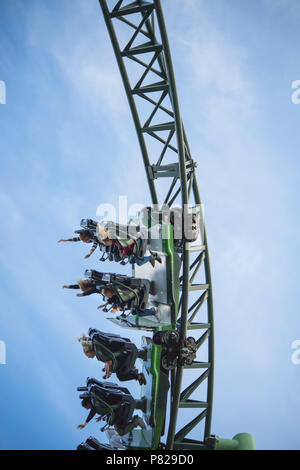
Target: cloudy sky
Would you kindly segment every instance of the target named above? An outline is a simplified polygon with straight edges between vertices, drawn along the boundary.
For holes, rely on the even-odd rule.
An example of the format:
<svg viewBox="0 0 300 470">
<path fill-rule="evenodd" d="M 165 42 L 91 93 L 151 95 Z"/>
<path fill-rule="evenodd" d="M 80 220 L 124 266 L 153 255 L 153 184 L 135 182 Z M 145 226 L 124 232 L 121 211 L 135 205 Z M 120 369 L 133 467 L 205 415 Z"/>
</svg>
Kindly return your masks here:
<svg viewBox="0 0 300 470">
<path fill-rule="evenodd" d="M 82 277 L 85 268 L 99 268 L 98 255 L 84 261 L 88 246 L 56 245 L 59 238 L 72 236 L 82 217 L 95 217 L 99 203 L 117 204 L 118 195 L 128 195 L 129 204 L 150 202 L 135 132 L 108 36 L 97 0 L 1 0 L 0 31 L 0 78 L 6 85 L 6 105 L 0 105 L 0 138 L 1 166 L 0 211 L 2 223 L 0 260 L 1 292 L 0 340 L 6 343 L 6 365 L 1 365 L 0 449 L 73 449 L 84 438 L 92 434 L 99 436 L 98 426 L 91 424 L 82 432 L 75 427 L 86 418 L 77 397 L 76 386 L 83 385 L 87 376 L 101 377 L 100 364 L 84 357 L 75 338 L 90 327 L 113 329 L 96 309 L 98 298 L 77 299 L 72 292 L 62 292 L 61 285 Z M 198 163 L 197 175 L 205 210 L 214 286 L 216 353 L 213 434 L 230 438 L 239 432 L 251 432 L 259 449 L 299 449 L 300 365 L 292 362 L 292 343 L 300 338 L 299 305 L 299 189 L 300 105 L 292 103 L 292 83 L 300 78 L 299 38 L 300 6 L 298 0 L 163 0 L 183 119 L 194 158 Z M 138 388 L 131 385 L 132 394 L 137 396 Z"/>
</svg>

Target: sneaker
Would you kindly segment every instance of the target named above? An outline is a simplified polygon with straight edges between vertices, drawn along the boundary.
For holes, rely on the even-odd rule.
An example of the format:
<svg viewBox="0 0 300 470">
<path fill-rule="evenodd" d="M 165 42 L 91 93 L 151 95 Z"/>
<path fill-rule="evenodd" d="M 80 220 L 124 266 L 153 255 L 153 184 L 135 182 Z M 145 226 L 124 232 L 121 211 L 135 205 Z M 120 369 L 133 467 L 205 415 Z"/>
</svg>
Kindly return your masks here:
<svg viewBox="0 0 300 470">
<path fill-rule="evenodd" d="M 140 429 L 146 429 L 146 426 L 142 418 L 137 416 L 136 418 L 135 416 L 135 421 L 136 427 L 139 426 L 142 428 Z"/>
<path fill-rule="evenodd" d="M 160 263 L 162 263 L 162 259 L 161 258 L 156 252 L 151 252 L 153 251 L 149 250 L 151 255 L 152 255 L 152 258 L 155 264 L 155 260 L 156 261 Z"/>
<path fill-rule="evenodd" d="M 155 258 L 157 262 L 158 261 L 161 265 L 162 261 L 162 260 L 160 256 L 156 253 L 155 256 L 157 257 Z"/>
<path fill-rule="evenodd" d="M 146 381 L 145 377 L 143 373 L 139 373 L 137 377 L 137 379 L 140 385 L 143 386 L 141 385 L 146 385 Z"/>
<path fill-rule="evenodd" d="M 153 315 L 157 318 L 159 318 L 159 311 L 157 307 L 152 307 L 151 310 L 153 311 Z"/>
</svg>

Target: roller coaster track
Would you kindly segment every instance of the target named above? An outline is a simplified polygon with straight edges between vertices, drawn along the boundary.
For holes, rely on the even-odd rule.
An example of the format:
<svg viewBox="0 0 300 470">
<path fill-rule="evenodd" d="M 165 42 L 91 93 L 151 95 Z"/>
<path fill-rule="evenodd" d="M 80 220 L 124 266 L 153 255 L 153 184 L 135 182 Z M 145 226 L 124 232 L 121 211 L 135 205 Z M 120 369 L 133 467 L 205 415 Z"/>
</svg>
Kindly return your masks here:
<svg viewBox="0 0 300 470">
<path fill-rule="evenodd" d="M 169 44 L 160 0 L 152 0 L 131 2 L 127 0 L 99 0 L 127 96 L 138 138 L 153 205 L 166 205 L 172 206 L 179 201 L 183 210 L 189 206 L 201 204 L 195 171 L 196 165 L 192 157 L 181 117 Z M 181 293 L 177 323 L 182 342 L 189 330 L 193 330 L 193 336 L 197 335 L 197 350 L 206 356 L 204 361 L 194 361 L 190 366 L 179 366 L 171 374 L 171 394 L 169 424 L 166 449 L 206 449 L 211 432 L 213 397 L 214 345 L 213 300 L 209 254 L 205 227 L 203 227 L 201 245 L 193 246 L 185 241 L 181 254 Z M 179 428 L 180 413 L 188 408 L 197 410 L 194 418 L 183 427 Z M 206 397 L 204 401 L 189 398 L 196 392 L 200 394 L 200 388 Z M 198 441 L 188 436 L 195 431 L 201 423 L 201 436 L 197 430 Z M 199 370 L 199 377 L 189 379 L 190 372 Z M 203 282 L 197 282 L 196 278 L 201 278 Z M 183 378 L 189 385 L 183 384 Z"/>
</svg>

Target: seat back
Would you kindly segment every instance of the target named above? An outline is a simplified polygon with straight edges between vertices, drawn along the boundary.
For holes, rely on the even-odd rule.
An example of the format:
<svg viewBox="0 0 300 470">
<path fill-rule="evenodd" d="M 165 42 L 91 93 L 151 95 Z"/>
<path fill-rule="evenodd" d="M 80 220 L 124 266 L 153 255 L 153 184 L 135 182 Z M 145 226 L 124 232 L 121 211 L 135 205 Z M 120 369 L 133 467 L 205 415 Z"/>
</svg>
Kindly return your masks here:
<svg viewBox="0 0 300 470">
<path fill-rule="evenodd" d="M 112 239 L 116 239 L 118 238 L 124 240 L 136 240 L 140 238 L 139 228 L 136 224 L 125 225 L 109 221 L 104 225 L 105 227 L 109 232 Z"/>
<path fill-rule="evenodd" d="M 108 444 L 104 444 L 99 441 L 95 438 L 91 436 L 86 440 L 86 444 L 90 446 L 93 450 L 113 450 L 113 448 L 112 446 Z"/>
<path fill-rule="evenodd" d="M 85 229 L 88 229 L 95 233 L 96 232 L 97 222 L 91 219 L 81 219 L 80 226 Z"/>
<path fill-rule="evenodd" d="M 87 378 L 87 384 L 91 399 L 96 410 L 100 415 L 109 414 L 108 423 L 112 425 L 115 424 L 122 427 L 126 425 L 131 418 L 136 406 L 136 402 L 126 387 L 120 387 L 116 384 L 108 382 L 101 382 L 93 378 Z"/>
<path fill-rule="evenodd" d="M 190 209 L 188 213 L 184 214 L 181 208 L 177 208 L 171 209 L 170 214 L 170 220 L 174 227 L 174 240 L 180 243 L 184 240 L 188 242 L 192 242 L 196 241 L 199 235 L 200 231 L 200 216 L 199 207 L 197 206 L 191 209 Z"/>
<path fill-rule="evenodd" d="M 119 298 L 121 302 L 127 302 L 128 309 L 137 309 L 144 310 L 147 302 L 151 283 L 147 280 L 132 278 L 128 278 L 126 284 L 116 281 L 114 283 L 115 291 Z"/>
<path fill-rule="evenodd" d="M 82 443 L 78 445 L 76 450 L 81 451 L 90 451 L 95 450 L 94 448 L 89 445 L 85 442 L 82 442 Z"/>
<path fill-rule="evenodd" d="M 93 407 L 100 416 L 109 415 L 111 421 L 113 422 L 115 418 L 115 415 L 114 408 L 109 404 L 106 402 L 108 401 L 103 398 L 103 394 L 105 397 L 105 395 L 98 385 L 92 385 L 90 388 L 89 394 L 92 402 Z"/>
</svg>

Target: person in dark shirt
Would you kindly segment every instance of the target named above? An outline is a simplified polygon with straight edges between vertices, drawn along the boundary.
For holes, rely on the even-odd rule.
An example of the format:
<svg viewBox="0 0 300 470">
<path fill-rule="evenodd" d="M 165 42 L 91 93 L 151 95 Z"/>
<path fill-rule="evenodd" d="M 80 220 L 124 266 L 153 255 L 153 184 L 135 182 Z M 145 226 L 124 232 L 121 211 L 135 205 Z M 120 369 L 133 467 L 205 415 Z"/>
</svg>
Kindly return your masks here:
<svg viewBox="0 0 300 470">
<path fill-rule="evenodd" d="M 79 236 L 67 239 L 62 239 L 58 241 L 58 243 L 63 242 L 77 242 L 81 241 L 85 243 L 93 243 L 92 247 L 90 251 L 85 257 L 85 259 L 89 258 L 93 253 L 96 249 L 99 244 L 98 240 L 97 240 L 89 230 L 83 230 L 79 232 Z"/>
<path fill-rule="evenodd" d="M 128 422 L 124 427 L 119 425 L 114 425 L 115 430 L 117 431 L 120 436 L 127 434 L 135 428 L 139 426 L 143 429 L 146 427 L 144 423 L 142 418 L 135 414 Z M 84 423 L 77 426 L 78 429 L 84 429 L 89 422 L 93 419 L 96 414 L 99 414 L 97 410 L 93 406 L 90 398 L 86 397 L 80 402 L 85 409 L 90 410 L 88 417 Z M 96 419 L 97 422 L 101 421 L 101 419 L 105 417 L 105 415 L 99 415 Z"/>
<path fill-rule="evenodd" d="M 90 410 L 90 412 L 84 424 L 81 424 L 76 427 L 79 429 L 83 429 L 94 417 L 97 413 L 97 412 L 93 406 L 91 401 L 90 398 L 87 397 L 82 399 L 81 404 L 85 409 Z M 96 418 L 96 421 L 99 422 L 102 418 L 101 414 L 100 416 Z"/>
<path fill-rule="evenodd" d="M 83 349 L 84 354 L 89 358 L 97 358 L 97 360 L 104 363 L 104 370 L 105 374 L 104 379 L 111 377 L 112 373 L 116 373 L 118 379 L 121 381 L 137 380 L 141 386 L 147 383 L 146 382 L 144 374 L 139 372 L 134 366 L 135 361 L 138 357 L 143 358 L 144 351 L 138 351 L 135 345 L 129 340 L 131 339 L 122 338 L 118 335 L 114 335 L 109 333 L 104 333 L 95 329 L 89 329 L 89 336 L 84 334 L 78 339 Z"/>
</svg>

